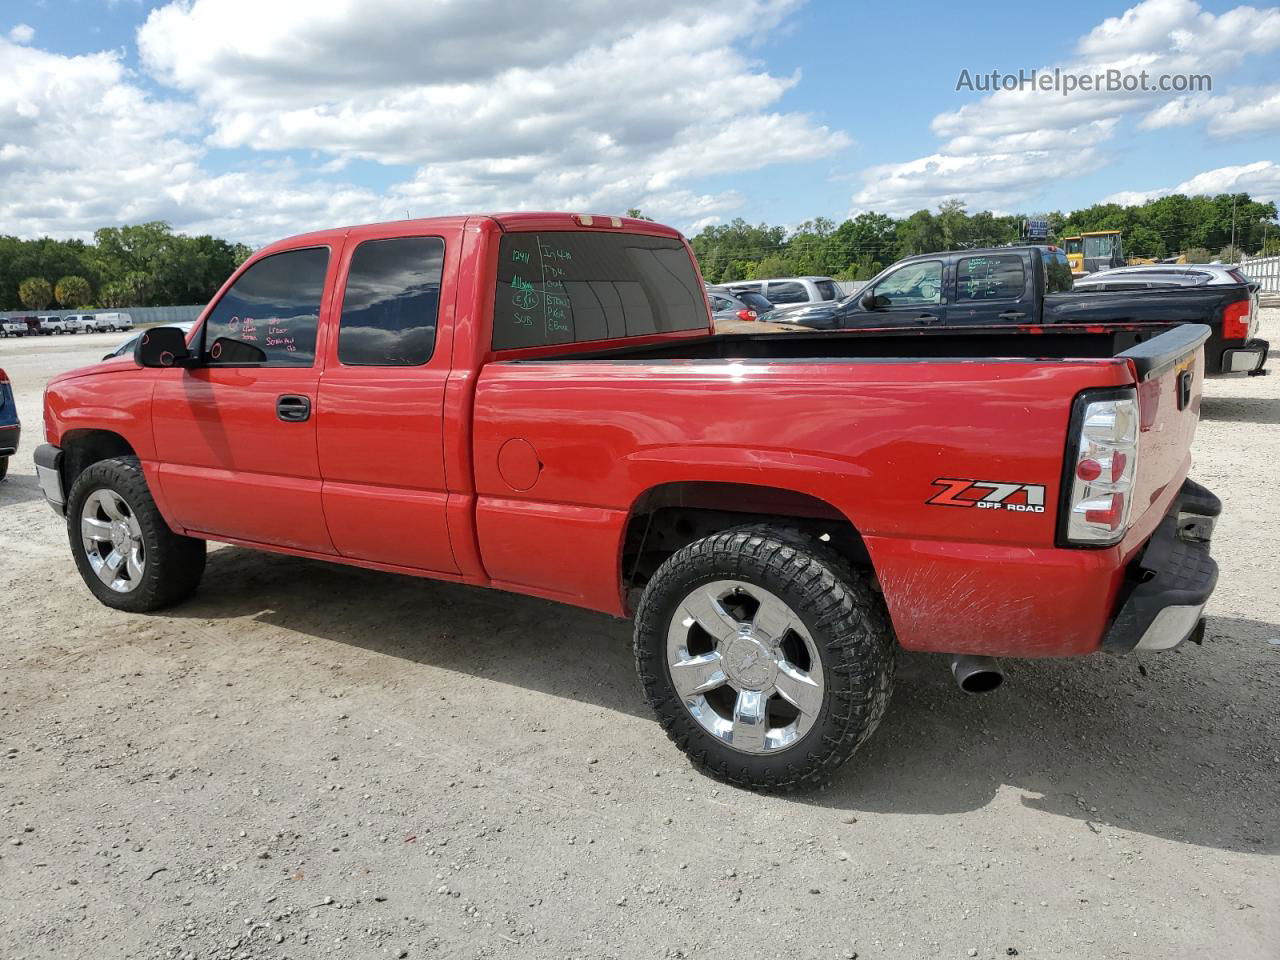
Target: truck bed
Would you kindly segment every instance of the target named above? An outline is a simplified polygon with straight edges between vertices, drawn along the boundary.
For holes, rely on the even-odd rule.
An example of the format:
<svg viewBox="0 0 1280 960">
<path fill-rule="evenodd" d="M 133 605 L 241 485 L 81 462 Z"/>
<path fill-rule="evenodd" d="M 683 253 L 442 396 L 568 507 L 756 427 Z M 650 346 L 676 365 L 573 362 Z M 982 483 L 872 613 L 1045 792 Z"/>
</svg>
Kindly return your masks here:
<svg viewBox="0 0 1280 960">
<path fill-rule="evenodd" d="M 1052 327 L 999 325 L 987 326 L 901 328 L 878 330 L 817 331 L 810 333 L 756 333 L 717 335 L 644 346 L 630 346 L 603 350 L 565 353 L 556 360 L 662 361 L 691 360 L 883 359 L 916 360 L 961 359 L 1090 359 L 1113 358 L 1168 331 L 1167 324 L 1136 324 L 1104 327 L 1085 324 L 1059 324 Z"/>
</svg>

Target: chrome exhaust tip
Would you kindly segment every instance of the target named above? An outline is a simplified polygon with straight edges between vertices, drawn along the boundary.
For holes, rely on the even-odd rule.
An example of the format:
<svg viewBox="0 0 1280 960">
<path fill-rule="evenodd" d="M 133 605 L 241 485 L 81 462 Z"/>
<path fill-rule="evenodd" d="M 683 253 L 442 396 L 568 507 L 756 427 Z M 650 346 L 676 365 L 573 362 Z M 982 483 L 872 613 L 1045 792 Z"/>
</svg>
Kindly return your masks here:
<svg viewBox="0 0 1280 960">
<path fill-rule="evenodd" d="M 951 657 L 951 668 L 954 679 L 962 691 L 971 694 L 988 693 L 998 688 L 1003 683 L 1003 671 L 1000 662 L 994 658 L 982 656 L 956 654 Z"/>
</svg>

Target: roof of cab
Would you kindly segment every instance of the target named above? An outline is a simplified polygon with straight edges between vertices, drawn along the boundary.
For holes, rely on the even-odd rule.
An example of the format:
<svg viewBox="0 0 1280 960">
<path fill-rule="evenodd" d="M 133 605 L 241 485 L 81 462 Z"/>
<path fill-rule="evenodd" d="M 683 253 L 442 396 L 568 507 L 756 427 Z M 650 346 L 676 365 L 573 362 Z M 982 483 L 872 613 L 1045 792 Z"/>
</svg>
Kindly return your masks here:
<svg viewBox="0 0 1280 960">
<path fill-rule="evenodd" d="M 369 235 L 385 236 L 387 227 L 393 224 L 403 224 L 406 230 L 416 234 L 432 228 L 460 228 L 472 219 L 485 218 L 494 221 L 502 231 L 556 230 L 581 231 L 600 229 L 604 232 L 620 231 L 665 236 L 682 239 L 682 234 L 673 228 L 648 220 L 610 215 L 527 211 L 514 212 L 482 213 L 411 219 L 338 227 L 290 236 L 264 246 L 258 253 L 275 250 L 327 244 L 347 236 L 358 238 Z M 591 217 L 590 225 L 579 220 Z"/>
</svg>

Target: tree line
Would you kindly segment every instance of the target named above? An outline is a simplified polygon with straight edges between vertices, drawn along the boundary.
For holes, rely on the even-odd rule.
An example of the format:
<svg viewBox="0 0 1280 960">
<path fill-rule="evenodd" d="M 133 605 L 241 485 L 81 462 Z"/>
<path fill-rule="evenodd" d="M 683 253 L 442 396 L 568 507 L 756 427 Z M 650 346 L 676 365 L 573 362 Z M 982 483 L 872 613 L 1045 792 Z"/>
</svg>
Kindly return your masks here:
<svg viewBox="0 0 1280 960">
<path fill-rule="evenodd" d="M 903 256 L 937 251 L 1006 245 L 1020 241 L 1025 214 L 998 215 L 986 210 L 969 214 L 963 201 L 945 201 L 936 211 L 920 210 L 902 219 L 870 211 L 839 223 L 822 217 L 804 222 L 792 232 L 781 226 L 752 225 L 739 218 L 727 224 L 708 226 L 691 239 L 705 279 L 713 283 L 778 276 L 820 275 L 843 280 L 868 279 Z M 1280 230 L 1275 203 L 1254 201 L 1247 193 L 1192 197 L 1176 194 L 1137 205 L 1098 204 L 1066 214 L 1058 211 L 1048 214 L 1051 243 L 1090 230 L 1122 230 L 1126 256 L 1158 259 L 1186 254 L 1189 262 L 1237 261 L 1241 253 L 1280 254 Z"/>
<path fill-rule="evenodd" d="M 207 235 L 193 236 L 175 233 L 168 223 L 159 221 L 96 230 L 92 244 L 79 240 L 59 240 L 46 237 L 30 240 L 0 234 L 0 310 L 82 309 L 87 308 L 161 306 L 206 303 L 228 277 L 252 252 L 251 247 Z"/>
<path fill-rule="evenodd" d="M 152 222 L 96 230 L 93 242 L 44 238 L 29 240 L 0 235 L 0 310 L 162 306 L 205 303 L 252 251 L 250 247 L 208 235 L 192 236 L 175 233 L 167 222 Z M 963 201 L 945 201 L 936 211 L 920 210 L 902 219 L 870 211 L 839 223 L 823 216 L 803 223 L 792 232 L 781 226 L 752 225 L 741 219 L 705 228 L 690 240 L 705 278 L 712 283 L 777 276 L 820 275 L 844 280 L 867 279 L 903 256 L 936 251 L 1005 245 L 1020 241 L 1024 214 L 968 213 Z M 1276 203 L 1256 201 L 1245 193 L 1192 197 L 1176 194 L 1137 205 L 1098 204 L 1066 214 L 1048 213 L 1051 241 L 1094 230 L 1122 230 L 1126 255 L 1158 259 L 1186 253 L 1189 262 L 1236 261 L 1242 253 L 1280 254 L 1280 231 Z"/>
</svg>

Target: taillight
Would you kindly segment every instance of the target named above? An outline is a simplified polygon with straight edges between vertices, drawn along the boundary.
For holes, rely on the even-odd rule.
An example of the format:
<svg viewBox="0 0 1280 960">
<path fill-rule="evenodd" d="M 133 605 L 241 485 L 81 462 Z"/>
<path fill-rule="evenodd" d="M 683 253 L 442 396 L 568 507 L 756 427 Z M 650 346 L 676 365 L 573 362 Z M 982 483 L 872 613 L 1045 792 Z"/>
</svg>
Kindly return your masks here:
<svg viewBox="0 0 1280 960">
<path fill-rule="evenodd" d="M 1083 395 L 1076 402 L 1069 449 L 1068 493 L 1064 494 L 1062 527 L 1065 541 L 1071 545 L 1104 546 L 1120 542 L 1128 527 L 1138 449 L 1139 418 L 1136 395 L 1131 388 Z"/>
<path fill-rule="evenodd" d="M 1251 297 L 1247 296 L 1243 299 L 1230 303 L 1224 308 L 1223 317 L 1223 338 L 1230 340 L 1247 340 L 1250 334 L 1249 328 Z"/>
<path fill-rule="evenodd" d="M 758 319 L 758 315 L 755 310 L 747 309 L 742 309 L 737 312 L 737 317 L 743 321 L 754 321 Z"/>
</svg>

